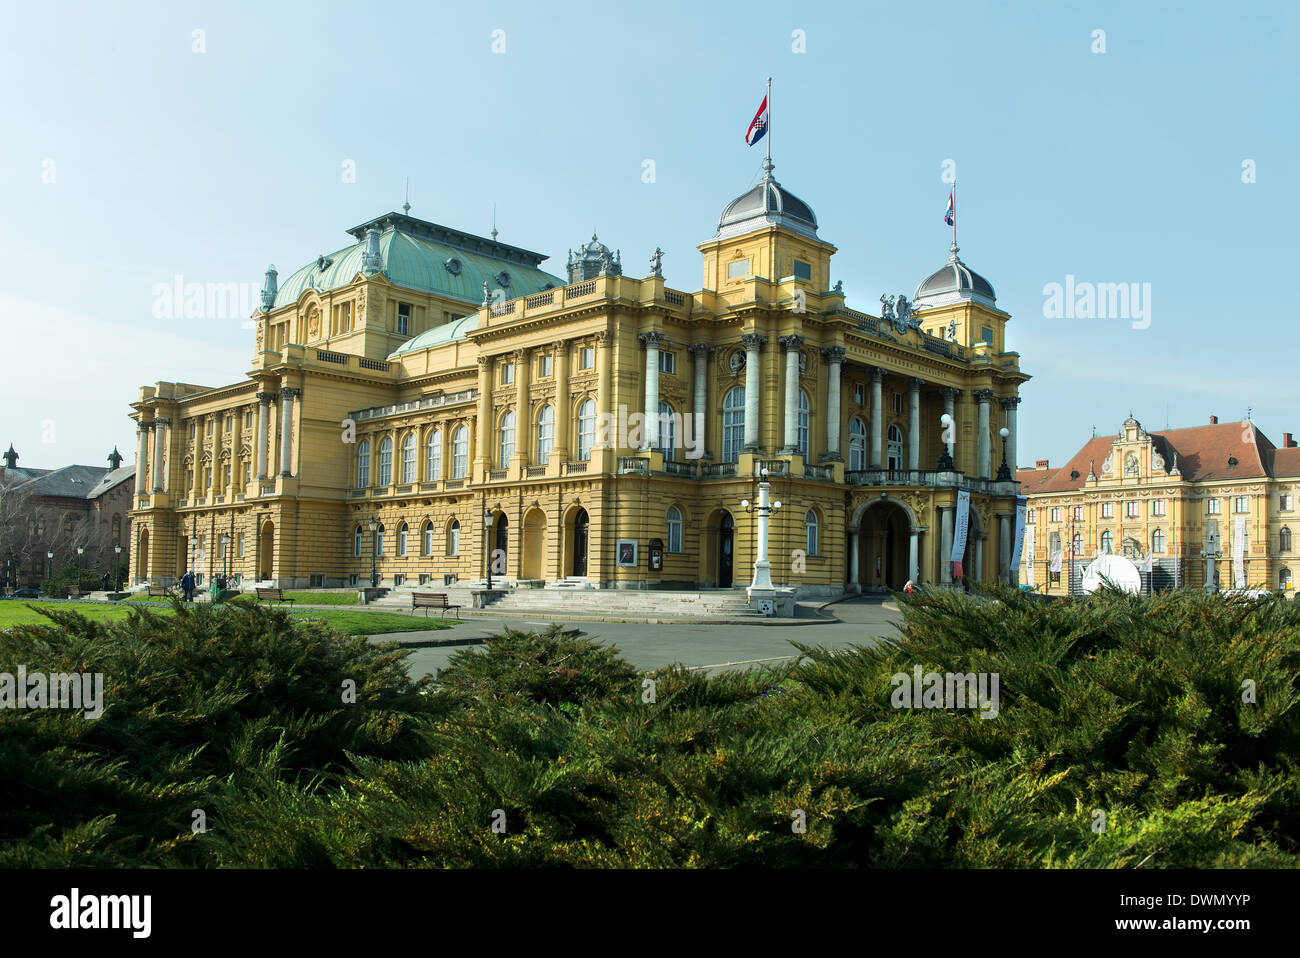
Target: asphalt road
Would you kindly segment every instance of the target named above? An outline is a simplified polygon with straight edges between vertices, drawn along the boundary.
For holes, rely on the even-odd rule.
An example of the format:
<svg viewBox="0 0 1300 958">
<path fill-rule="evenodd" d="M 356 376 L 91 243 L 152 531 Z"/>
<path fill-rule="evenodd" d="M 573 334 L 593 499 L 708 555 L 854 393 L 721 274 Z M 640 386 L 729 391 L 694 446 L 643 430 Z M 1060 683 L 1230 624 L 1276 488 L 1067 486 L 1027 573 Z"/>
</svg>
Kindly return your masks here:
<svg viewBox="0 0 1300 958">
<path fill-rule="evenodd" d="M 857 598 L 837 603 L 827 609 L 843 621 L 836 623 L 796 626 L 705 625 L 651 625 L 627 623 L 574 623 L 569 626 L 600 642 L 617 646 L 624 658 L 643 671 L 677 663 L 710 671 L 727 668 L 744 669 L 798 655 L 792 640 L 807 646 L 837 648 L 866 644 L 897 635 L 901 614 L 883 606 L 878 598 Z M 507 626 L 514 628 L 544 628 L 555 619 L 519 619 L 504 620 L 476 619 L 437 633 L 405 633 L 404 640 L 469 638 L 489 636 Z M 408 660 L 413 677 L 430 674 L 445 666 L 460 648 L 482 649 L 478 646 L 416 648 Z M 376 636 L 378 640 L 402 637 Z"/>
</svg>

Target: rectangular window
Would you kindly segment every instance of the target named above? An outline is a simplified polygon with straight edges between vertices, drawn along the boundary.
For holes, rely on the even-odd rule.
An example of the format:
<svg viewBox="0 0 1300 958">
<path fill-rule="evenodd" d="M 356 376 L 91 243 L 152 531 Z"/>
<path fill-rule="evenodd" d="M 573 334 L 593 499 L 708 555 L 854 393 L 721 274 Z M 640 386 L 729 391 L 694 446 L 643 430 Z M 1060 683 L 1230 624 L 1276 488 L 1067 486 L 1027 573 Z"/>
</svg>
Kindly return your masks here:
<svg viewBox="0 0 1300 958">
<path fill-rule="evenodd" d="M 346 302 L 341 305 L 338 331 L 341 333 L 349 332 L 352 327 L 352 302 Z"/>
<path fill-rule="evenodd" d="M 249 411 L 245 413 L 244 427 L 248 429 L 252 429 L 253 425 L 253 413 Z"/>
<path fill-rule="evenodd" d="M 206 435 L 211 436 L 214 432 L 215 422 L 213 417 L 208 417 L 206 424 Z"/>
<path fill-rule="evenodd" d="M 1248 501 L 1248 497 L 1240 496 L 1242 497 L 1235 497 L 1233 501 L 1233 512 L 1239 514 L 1249 512 Z"/>
<path fill-rule="evenodd" d="M 402 303 L 398 305 L 397 326 L 397 332 L 401 335 L 409 335 L 410 315 L 411 308 L 409 304 Z"/>
<path fill-rule="evenodd" d="M 903 413 L 903 398 L 901 393 L 897 392 L 892 392 L 893 409 L 894 413 L 899 414 Z"/>
<path fill-rule="evenodd" d="M 1284 493 L 1279 495 L 1279 510 L 1284 511 L 1290 511 L 1292 507 L 1292 498 L 1290 494 Z"/>
<path fill-rule="evenodd" d="M 544 378 L 549 377 L 553 375 L 553 357 L 550 355 L 543 355 L 540 359 L 540 376 Z"/>
<path fill-rule="evenodd" d="M 796 279 L 807 280 L 811 280 L 811 267 L 808 263 L 795 259 L 793 272 Z"/>
<path fill-rule="evenodd" d="M 592 369 L 594 365 L 594 347 L 584 347 L 581 349 L 580 368 L 584 370 Z"/>
<path fill-rule="evenodd" d="M 504 363 L 502 366 L 502 383 L 506 385 L 512 384 L 514 381 L 514 364 L 512 363 Z"/>
<path fill-rule="evenodd" d="M 1077 506 L 1073 508 L 1073 519 L 1076 521 L 1083 521 L 1083 507 Z"/>
<path fill-rule="evenodd" d="M 662 351 L 659 354 L 659 369 L 661 373 L 671 374 L 675 373 L 675 353 Z"/>
<path fill-rule="evenodd" d="M 1126 516 L 1129 518 L 1139 518 L 1139 504 L 1135 501 L 1126 502 Z"/>
<path fill-rule="evenodd" d="M 1215 515 L 1220 514 L 1221 508 L 1221 502 L 1217 499 L 1209 499 L 1207 502 L 1207 510 L 1208 514 Z"/>
<path fill-rule="evenodd" d="M 981 339 L 987 344 L 992 345 L 993 341 L 993 333 L 990 327 L 982 327 L 981 332 Z"/>
<path fill-rule="evenodd" d="M 1166 513 L 1166 505 L 1164 500 L 1154 500 L 1152 503 L 1152 512 L 1153 516 L 1164 516 Z"/>
<path fill-rule="evenodd" d="M 1032 525 L 1036 524 L 1036 510 L 1032 509 L 1027 509 L 1026 522 L 1027 525 Z"/>
<path fill-rule="evenodd" d="M 1061 508 L 1057 507 L 1051 508 L 1050 520 L 1053 522 L 1061 522 Z"/>
<path fill-rule="evenodd" d="M 196 424 L 192 419 L 189 423 L 189 438 L 191 439 L 195 438 L 196 432 Z"/>
<path fill-rule="evenodd" d="M 747 258 L 734 261 L 728 264 L 728 280 L 742 280 L 750 274 L 750 260 Z"/>
<path fill-rule="evenodd" d="M 245 538 L 244 533 L 239 533 L 237 539 L 237 558 L 244 558 L 244 550 Z"/>
<path fill-rule="evenodd" d="M 857 405 L 865 405 L 866 399 L 865 384 L 861 383 L 854 383 L 854 400 Z"/>
<path fill-rule="evenodd" d="M 229 464 L 224 467 L 224 475 L 223 486 L 228 488 L 231 484 L 232 476 L 232 468 Z"/>
<path fill-rule="evenodd" d="M 233 415 L 228 413 L 225 417 L 223 429 L 225 433 L 229 434 L 233 429 Z"/>
<path fill-rule="evenodd" d="M 1113 503 L 1106 502 L 1101 504 L 1101 518 L 1113 518 Z"/>
</svg>

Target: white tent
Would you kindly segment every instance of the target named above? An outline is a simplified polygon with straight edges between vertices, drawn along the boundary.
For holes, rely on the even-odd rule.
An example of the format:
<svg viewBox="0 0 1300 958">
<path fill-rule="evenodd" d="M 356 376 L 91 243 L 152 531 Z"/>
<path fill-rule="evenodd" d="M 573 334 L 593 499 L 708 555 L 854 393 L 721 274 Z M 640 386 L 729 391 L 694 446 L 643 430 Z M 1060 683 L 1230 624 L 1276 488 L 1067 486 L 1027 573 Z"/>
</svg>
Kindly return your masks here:
<svg viewBox="0 0 1300 958">
<path fill-rule="evenodd" d="M 1100 555 L 1083 572 L 1082 589 L 1089 594 L 1105 584 L 1136 594 L 1141 592 L 1141 576 L 1135 564 L 1124 556 L 1113 554 Z"/>
</svg>

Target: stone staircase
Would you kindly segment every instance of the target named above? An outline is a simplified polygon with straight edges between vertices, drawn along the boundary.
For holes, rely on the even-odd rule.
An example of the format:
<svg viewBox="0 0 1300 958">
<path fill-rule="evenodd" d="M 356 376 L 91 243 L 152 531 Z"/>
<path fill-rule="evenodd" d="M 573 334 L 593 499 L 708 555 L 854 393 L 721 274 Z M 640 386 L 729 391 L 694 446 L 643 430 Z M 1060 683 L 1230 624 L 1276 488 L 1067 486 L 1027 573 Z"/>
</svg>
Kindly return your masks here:
<svg viewBox="0 0 1300 958">
<path fill-rule="evenodd" d="M 486 609 L 484 614 L 521 615 L 553 615 L 559 618 L 645 619 L 653 621 L 732 619 L 762 619 L 761 615 L 749 606 L 744 590 L 670 591 L 593 589 L 585 583 L 581 585 L 554 585 L 541 590 L 514 590 Z"/>
</svg>

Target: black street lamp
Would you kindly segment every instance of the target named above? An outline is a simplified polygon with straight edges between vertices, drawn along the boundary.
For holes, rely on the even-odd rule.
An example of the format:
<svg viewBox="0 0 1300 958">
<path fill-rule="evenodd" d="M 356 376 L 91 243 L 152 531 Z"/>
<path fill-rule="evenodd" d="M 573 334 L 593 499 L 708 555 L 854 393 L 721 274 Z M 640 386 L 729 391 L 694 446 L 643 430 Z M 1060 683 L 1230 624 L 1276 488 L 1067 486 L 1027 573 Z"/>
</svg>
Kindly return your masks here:
<svg viewBox="0 0 1300 958">
<path fill-rule="evenodd" d="M 52 562 L 54 555 L 52 550 L 47 552 L 47 595 L 48 593 L 48 587 L 49 583 L 52 578 Z"/>
<path fill-rule="evenodd" d="M 376 560 L 377 552 L 377 541 L 376 539 L 378 524 L 376 520 L 372 515 L 368 521 L 368 527 L 371 533 L 372 539 L 372 563 L 371 578 L 372 588 L 377 588 L 377 564 Z"/>
<path fill-rule="evenodd" d="M 951 444 L 946 442 L 941 442 L 941 447 L 942 451 L 938 463 L 938 471 L 947 472 L 955 471 L 953 459 L 951 453 Z M 941 431 L 941 436 L 950 428 L 953 420 L 949 414 L 945 413 L 940 417 Z"/>
<path fill-rule="evenodd" d="M 122 546 L 119 543 L 114 545 L 114 550 L 116 558 L 114 571 L 116 575 L 115 591 L 121 592 L 121 568 L 120 570 Z"/>
<path fill-rule="evenodd" d="M 490 509 L 484 511 L 485 541 L 486 573 L 486 589 L 492 590 L 492 581 L 491 576 L 492 572 L 491 537 L 491 532 L 493 524 L 493 514 Z"/>
<path fill-rule="evenodd" d="M 82 558 L 84 554 L 84 547 L 79 546 L 76 551 L 78 556 L 77 575 L 76 592 L 81 593 L 82 569 Z"/>
<path fill-rule="evenodd" d="M 1011 481 L 1012 477 L 1007 460 L 1007 442 L 1009 435 L 1009 428 L 1003 427 L 999 430 L 999 434 L 1002 440 L 1002 461 L 996 477 L 999 482 Z"/>
</svg>

